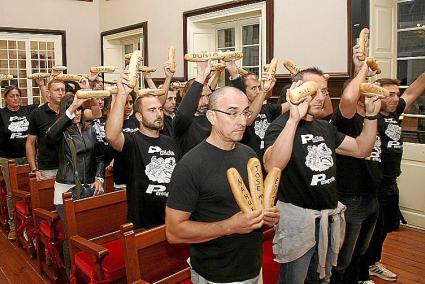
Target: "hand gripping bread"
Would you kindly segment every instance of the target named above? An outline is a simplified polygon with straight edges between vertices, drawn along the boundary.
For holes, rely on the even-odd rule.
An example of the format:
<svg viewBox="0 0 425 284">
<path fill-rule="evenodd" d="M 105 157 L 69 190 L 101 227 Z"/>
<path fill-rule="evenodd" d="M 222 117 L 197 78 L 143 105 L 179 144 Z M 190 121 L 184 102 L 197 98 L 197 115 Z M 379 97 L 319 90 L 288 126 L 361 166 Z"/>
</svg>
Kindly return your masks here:
<svg viewBox="0 0 425 284">
<path fill-rule="evenodd" d="M 324 76 L 323 77 L 327 80 L 331 79 L 330 78 L 330 75 L 326 73 L 322 75 Z"/>
<path fill-rule="evenodd" d="M 252 158 L 248 160 L 247 167 L 248 179 L 249 183 L 249 187 L 255 210 L 264 208 L 264 194 L 263 177 L 262 170 L 260 162 L 257 158 Z"/>
<path fill-rule="evenodd" d="M 366 59 L 366 63 L 368 66 L 372 71 L 376 71 L 376 74 L 380 74 L 382 72 L 381 69 L 375 59 L 371 57 L 367 57 Z"/>
<path fill-rule="evenodd" d="M 248 74 L 249 72 L 246 70 L 240 67 L 238 67 L 238 73 L 242 76 L 244 76 Z"/>
<path fill-rule="evenodd" d="M 247 213 L 251 212 L 255 210 L 253 202 L 249 192 L 246 187 L 240 175 L 236 169 L 235 168 L 231 168 L 227 170 L 227 179 L 228 181 L 234 197 L 239 207 L 243 213 Z"/>
<path fill-rule="evenodd" d="M 274 206 L 275 204 L 278 189 L 281 175 L 281 171 L 278 167 L 273 167 L 268 174 L 264 182 L 264 208 L 270 208 Z"/>
<path fill-rule="evenodd" d="M 52 75 L 49 73 L 32 73 L 34 74 L 30 74 L 26 77 L 29 79 L 41 79 L 48 78 Z"/>
<path fill-rule="evenodd" d="M 141 66 L 139 70 L 140 71 L 144 73 L 151 73 L 156 71 L 157 69 L 154 67 L 145 66 Z"/>
<path fill-rule="evenodd" d="M 174 46 L 170 46 L 168 52 L 168 61 L 170 65 L 170 71 L 173 73 L 177 72 L 176 71 L 176 67 L 175 54 L 175 50 Z"/>
<path fill-rule="evenodd" d="M 224 51 L 226 52 L 208 52 L 190 53 L 185 55 L 184 58 L 185 60 L 193 62 L 199 62 L 211 60 L 215 60 L 232 61 L 240 59 L 244 56 L 242 52 L 228 51 Z"/>
<path fill-rule="evenodd" d="M 0 82 L 3 81 L 11 80 L 13 79 L 13 75 L 10 75 L 0 74 Z"/>
<path fill-rule="evenodd" d="M 160 96 L 164 95 L 166 91 L 163 89 L 140 89 L 136 92 L 138 96 L 150 95 L 159 96 Z"/>
<path fill-rule="evenodd" d="M 359 49 L 362 53 L 362 55 L 357 58 L 361 61 L 364 61 L 367 56 L 368 56 L 369 42 L 369 30 L 368 28 L 364 28 L 360 33 L 359 38 Z"/>
<path fill-rule="evenodd" d="M 68 81 L 79 82 L 82 78 L 82 76 L 70 74 L 60 74 L 55 77 L 55 78 L 62 81 Z"/>
<path fill-rule="evenodd" d="M 111 94 L 111 92 L 107 90 L 78 90 L 76 94 L 77 98 L 82 99 L 101 98 L 105 98 L 110 96 Z"/>
<path fill-rule="evenodd" d="M 283 63 L 284 67 L 290 72 L 291 76 L 294 76 L 300 72 L 300 70 L 293 62 L 289 60 L 285 60 Z"/>
<path fill-rule="evenodd" d="M 91 67 L 90 70 L 91 73 L 111 73 L 115 71 L 116 67 L 114 66 L 93 66 L 95 67 Z"/>
<path fill-rule="evenodd" d="M 264 73 L 262 78 L 263 82 L 263 87 L 266 92 L 270 91 L 273 81 L 274 80 L 277 67 L 277 59 L 273 58 L 270 63 L 268 67 L 266 72 Z"/>
<path fill-rule="evenodd" d="M 132 53 L 128 67 L 129 73 L 129 81 L 128 85 L 130 88 L 134 88 L 136 86 L 138 73 L 138 72 L 142 59 L 141 51 L 137 50 Z"/>
<path fill-rule="evenodd" d="M 370 97 L 379 96 L 377 97 L 383 98 L 389 96 L 389 91 L 384 88 L 374 84 L 368 83 L 361 83 L 360 86 L 360 93 L 364 95 Z"/>
<path fill-rule="evenodd" d="M 316 93 L 319 87 L 318 84 L 313 81 L 308 81 L 290 91 L 290 99 L 291 103 L 297 105 L 303 102 L 307 97 Z"/>
<path fill-rule="evenodd" d="M 213 63 L 211 66 L 211 71 L 223 70 L 226 66 L 224 63 Z"/>
</svg>

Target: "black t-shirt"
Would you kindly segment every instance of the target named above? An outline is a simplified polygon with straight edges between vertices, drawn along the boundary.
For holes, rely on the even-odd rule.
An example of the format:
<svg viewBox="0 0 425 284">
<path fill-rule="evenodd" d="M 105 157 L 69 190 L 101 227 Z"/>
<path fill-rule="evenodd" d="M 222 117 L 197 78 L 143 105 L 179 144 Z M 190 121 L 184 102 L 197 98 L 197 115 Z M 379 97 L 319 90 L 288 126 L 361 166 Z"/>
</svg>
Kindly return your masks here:
<svg viewBox="0 0 425 284">
<path fill-rule="evenodd" d="M 211 125 L 205 115 L 195 116 L 199 101 L 202 91 L 203 85 L 195 80 L 184 97 L 177 110 L 173 122 L 173 130 L 176 141 L 183 155 L 188 152 L 188 151 L 208 137 L 211 131 Z"/>
<path fill-rule="evenodd" d="M 343 195 L 375 195 L 379 186 L 380 180 L 382 176 L 381 169 L 381 156 L 380 139 L 377 135 L 374 146 L 370 157 L 363 159 L 340 155 L 336 154 L 337 176 L 337 193 Z M 337 130 L 346 135 L 356 138 L 361 134 L 364 124 L 364 118 L 357 113 L 350 119 L 343 117 L 338 106 L 333 115 L 331 121 L 332 124 L 336 126 Z"/>
<path fill-rule="evenodd" d="M 20 106 L 17 112 L 11 111 L 7 107 L 0 109 L 0 157 L 9 158 L 18 158 L 26 156 L 25 145 L 28 132 L 30 114 L 39 105 L 29 105 L 25 106 Z"/>
<path fill-rule="evenodd" d="M 173 134 L 173 125 L 172 127 L 173 122 L 173 118 L 170 116 L 164 114 L 164 126 L 162 132 L 162 134 L 169 136 L 172 136 Z"/>
<path fill-rule="evenodd" d="M 309 121 L 301 120 L 298 125 L 294 139 L 293 146 L 292 155 L 286 167 L 282 172 L 278 194 L 278 200 L 304 208 L 319 210 L 336 208 L 338 199 L 336 192 L 336 177 L 335 150 L 341 144 L 345 137 L 345 135 L 337 131 L 336 127 L 323 120 L 317 120 Z M 284 127 L 290 114 L 286 113 L 280 116 L 270 124 L 264 139 L 266 149 L 274 143 Z M 281 151 L 286 151 L 286 149 L 281 149 Z"/>
<path fill-rule="evenodd" d="M 178 163 L 172 176 L 170 187 L 170 195 L 168 199 L 167 206 L 174 209 L 191 213 L 190 220 L 202 222 L 214 222 L 227 219 L 240 211 L 231 191 L 226 175 L 227 169 L 235 167 L 241 175 L 246 185 L 248 186 L 247 172 L 246 168 L 247 162 L 251 157 L 255 157 L 255 152 L 245 145 L 237 143 L 235 149 L 227 151 L 215 147 L 204 140 L 184 156 Z M 258 276 L 262 260 L 262 234 L 259 230 L 246 234 L 235 234 L 196 244 L 191 244 L 191 265 L 202 277 L 215 282 L 230 282 L 246 280 Z"/>
<path fill-rule="evenodd" d="M 157 138 L 149 137 L 139 131 L 131 133 L 124 133 L 125 141 L 121 154 L 121 156 L 125 162 L 124 166 L 129 178 L 127 185 L 128 219 L 134 224 L 135 228 L 147 228 L 163 224 L 165 223 L 165 207 L 168 195 L 168 186 L 176 163 L 179 158 L 178 148 L 173 140 L 169 136 L 161 135 Z"/>
<path fill-rule="evenodd" d="M 398 105 L 395 112 L 391 113 L 387 116 L 380 114 L 378 117 L 378 128 L 379 134 L 381 138 L 383 175 L 385 180 L 394 180 L 401 174 L 401 170 L 400 166 L 402 157 L 403 149 L 403 143 L 401 133 L 401 121 L 398 119 L 405 109 L 406 103 L 404 99 L 400 97 Z"/>
<path fill-rule="evenodd" d="M 128 170 L 126 167 L 127 159 L 123 158 L 120 152 L 116 151 L 111 147 L 110 148 L 111 153 L 114 160 L 113 172 L 114 182 L 115 184 L 120 185 L 127 184 L 128 176 Z M 139 128 L 139 123 L 135 116 L 136 115 L 131 115 L 128 119 L 124 120 L 123 125 L 123 133 L 131 133 L 138 132 Z"/>
<path fill-rule="evenodd" d="M 105 137 L 105 127 L 107 119 L 106 117 L 102 117 L 98 119 L 94 119 L 91 123 L 91 124 L 95 130 L 96 135 L 96 139 L 98 143 L 99 148 L 103 154 L 105 167 L 109 165 L 109 164 L 113 158 L 111 149 L 108 142 Z"/>
<path fill-rule="evenodd" d="M 38 156 L 38 168 L 42 170 L 50 170 L 57 169 L 59 164 L 58 158 L 58 154 L 56 146 L 52 144 L 47 144 L 46 139 L 46 133 L 50 126 L 56 121 L 57 117 L 57 113 L 52 110 L 47 103 L 32 111 L 29 124 L 28 134 L 37 136 Z"/>
<path fill-rule="evenodd" d="M 241 142 L 242 143 L 251 147 L 256 152 L 258 157 L 262 158 L 264 153 L 264 136 L 267 129 L 271 122 L 279 116 L 282 112 L 282 108 L 281 104 L 263 104 L 260 112 L 254 122 L 250 126 L 246 128 L 243 138 Z"/>
</svg>

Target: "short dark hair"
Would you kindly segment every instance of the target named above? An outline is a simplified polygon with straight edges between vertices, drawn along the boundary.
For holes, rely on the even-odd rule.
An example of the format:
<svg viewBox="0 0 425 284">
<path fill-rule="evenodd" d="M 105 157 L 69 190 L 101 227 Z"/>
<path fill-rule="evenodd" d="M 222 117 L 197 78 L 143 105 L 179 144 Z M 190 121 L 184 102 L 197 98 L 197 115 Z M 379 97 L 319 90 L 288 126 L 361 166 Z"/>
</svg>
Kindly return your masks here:
<svg viewBox="0 0 425 284">
<path fill-rule="evenodd" d="M 17 90 L 20 96 L 22 95 L 22 93 L 20 89 L 15 85 L 11 85 L 6 87 L 5 86 L 4 93 L 4 98 L 6 98 L 7 94 L 14 90 Z"/>
<path fill-rule="evenodd" d="M 65 83 L 62 81 L 58 79 L 54 79 L 50 81 L 47 86 L 47 89 L 50 90 L 53 84 L 60 83 L 64 85 L 65 87 Z"/>
<path fill-rule="evenodd" d="M 137 112 L 141 113 L 142 105 L 142 99 L 145 98 L 150 97 L 154 97 L 156 96 L 149 94 L 145 94 L 147 95 L 138 96 L 135 101 L 134 104 L 134 110 Z"/>
<path fill-rule="evenodd" d="M 218 107 L 217 102 L 220 97 L 226 96 L 226 93 L 230 91 L 234 91 L 237 93 L 239 93 L 245 96 L 245 95 L 242 91 L 237 88 L 229 86 L 226 86 L 224 87 L 216 89 L 214 92 L 213 91 L 209 97 L 208 104 L 208 109 L 213 110 L 211 109 L 215 109 Z"/>
<path fill-rule="evenodd" d="M 395 85 L 399 86 L 401 85 L 401 81 L 397 79 L 385 78 L 380 78 L 382 79 L 378 79 L 373 83 L 377 83 L 381 86 L 390 85 Z"/>
<path fill-rule="evenodd" d="M 309 67 L 311 68 L 304 69 L 302 70 L 298 73 L 292 78 L 292 82 L 296 82 L 302 79 L 305 73 L 313 74 L 317 75 L 322 76 L 324 75 L 323 71 L 317 67 Z"/>
</svg>

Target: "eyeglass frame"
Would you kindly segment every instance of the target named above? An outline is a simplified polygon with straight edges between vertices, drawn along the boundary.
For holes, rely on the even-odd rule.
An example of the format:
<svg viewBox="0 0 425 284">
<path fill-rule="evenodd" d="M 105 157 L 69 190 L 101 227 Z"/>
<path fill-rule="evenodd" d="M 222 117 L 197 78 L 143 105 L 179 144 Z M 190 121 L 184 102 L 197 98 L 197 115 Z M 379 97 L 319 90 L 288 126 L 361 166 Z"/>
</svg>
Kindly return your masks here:
<svg viewBox="0 0 425 284">
<path fill-rule="evenodd" d="M 234 120 L 238 117 L 242 115 L 243 115 L 245 119 L 247 119 L 251 117 L 253 113 L 253 112 L 248 109 L 243 110 L 242 112 L 236 113 L 230 113 L 222 110 L 216 109 L 210 109 L 208 110 L 213 111 L 225 114 L 231 118 L 233 120 Z"/>
</svg>

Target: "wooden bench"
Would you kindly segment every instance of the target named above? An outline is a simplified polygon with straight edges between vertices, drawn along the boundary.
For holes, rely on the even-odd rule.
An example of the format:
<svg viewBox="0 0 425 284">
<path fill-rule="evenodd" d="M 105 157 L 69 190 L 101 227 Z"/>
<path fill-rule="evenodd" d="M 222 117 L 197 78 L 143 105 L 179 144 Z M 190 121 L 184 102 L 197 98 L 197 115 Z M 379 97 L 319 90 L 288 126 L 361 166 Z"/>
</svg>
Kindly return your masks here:
<svg viewBox="0 0 425 284">
<path fill-rule="evenodd" d="M 37 229 L 36 240 L 36 251 L 39 273 L 47 275 L 52 283 L 63 283 L 66 281 L 62 251 L 62 246 L 65 236 L 62 223 L 55 209 L 54 202 L 54 187 L 55 179 L 50 179 L 37 181 L 35 175 L 30 174 L 31 205 L 33 210 L 33 217 L 35 228 Z"/>
<path fill-rule="evenodd" d="M 108 193 L 99 196 L 73 201 L 70 193 L 63 193 L 65 213 L 69 242 L 69 249 L 72 266 L 71 281 L 76 280 L 80 282 L 87 282 L 100 280 L 113 281 L 121 279 L 125 279 L 125 271 L 120 236 L 120 227 L 127 222 L 127 203 L 126 190 Z"/>
<path fill-rule="evenodd" d="M 190 269 L 186 259 L 190 256 L 189 245 L 185 244 L 171 244 L 166 240 L 165 225 L 138 232 L 134 232 L 132 222 L 121 226 L 122 236 L 122 243 L 126 269 L 127 283 L 132 283 L 136 282 L 143 283 L 180 283 L 190 278 Z"/>
<path fill-rule="evenodd" d="M 9 230 L 9 226 L 8 222 L 9 218 L 7 206 L 7 190 L 5 182 L 2 173 L 2 171 L 0 171 L 0 225 L 7 234 Z"/>
<path fill-rule="evenodd" d="M 9 160 L 8 166 L 9 170 L 10 182 L 12 194 L 15 202 L 15 217 L 14 215 L 16 230 L 16 239 L 18 246 L 23 247 L 32 258 L 36 252 L 33 244 L 33 234 L 34 228 L 32 218 L 29 184 L 29 178 L 30 168 L 28 164 L 24 165 L 17 165 L 14 160 Z"/>
</svg>

